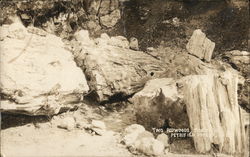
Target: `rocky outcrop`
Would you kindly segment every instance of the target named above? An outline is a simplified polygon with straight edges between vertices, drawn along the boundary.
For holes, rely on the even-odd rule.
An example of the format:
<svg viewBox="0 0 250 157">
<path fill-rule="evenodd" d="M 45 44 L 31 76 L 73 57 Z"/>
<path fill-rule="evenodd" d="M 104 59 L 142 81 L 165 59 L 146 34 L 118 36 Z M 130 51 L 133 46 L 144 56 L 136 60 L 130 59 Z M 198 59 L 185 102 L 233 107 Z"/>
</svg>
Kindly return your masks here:
<svg viewBox="0 0 250 157">
<path fill-rule="evenodd" d="M 111 101 L 115 100 L 118 101 L 125 100 L 123 96 L 128 96 L 138 91 L 135 84 L 141 80 L 149 78 L 158 73 L 164 70 L 164 64 L 160 61 L 140 51 L 134 51 L 129 48 L 129 43 L 126 38 L 121 36 L 111 37 L 111 38 L 105 34 L 102 34 L 101 37 L 95 40 L 87 39 L 87 41 L 80 41 L 81 45 L 81 49 L 77 51 L 75 49 L 74 53 L 76 60 L 79 66 L 84 70 L 87 77 L 89 86 L 92 91 L 96 93 L 97 99 L 99 101 Z M 89 43 L 93 40 L 92 44 L 84 44 Z"/>
<path fill-rule="evenodd" d="M 1 112 L 10 112 L 34 115 L 49 115 L 56 114 L 63 108 L 72 108 L 72 104 L 80 101 L 83 93 L 87 93 L 89 89 L 84 75 L 81 69 L 77 67 L 71 52 L 70 52 L 64 48 L 65 46 L 61 39 L 53 35 L 47 33 L 42 30 L 32 27 L 25 28 L 21 23 L 14 23 L 10 25 L 5 25 L 1 27 L 1 42 L 0 40 L 1 48 Z"/>
<path fill-rule="evenodd" d="M 238 104 L 237 95 L 238 75 L 230 71 L 220 72 L 214 72 L 208 75 L 190 75 L 177 80 L 169 78 L 158 79 L 149 81 L 145 86 L 143 90 L 135 94 L 131 100 L 135 105 L 137 116 L 139 123 L 149 127 L 156 127 L 165 129 L 168 128 L 191 128 L 192 136 L 196 150 L 202 153 L 207 153 L 214 149 L 218 149 L 217 151 L 230 154 L 237 154 L 238 156 L 243 155 L 241 150 L 244 150 L 245 142 L 244 138 L 245 134 L 244 127 L 244 121 L 242 117 L 242 111 Z"/>
<path fill-rule="evenodd" d="M 196 56 L 201 59 L 203 59 L 208 62 L 210 62 L 212 57 L 213 51 L 215 47 L 215 43 L 208 39 L 204 33 L 199 29 L 193 32 L 193 34 L 187 44 L 186 47 L 189 53 Z"/>
<path fill-rule="evenodd" d="M 80 29 L 88 29 L 91 34 L 98 34 L 100 30 L 111 29 L 118 23 L 121 17 L 120 8 L 120 4 L 119 0 L 89 0 L 67 1 L 47 1 L 38 0 L 34 1 L 28 1 L 30 2 L 22 1 L 16 3 L 13 1 L 3 2 L 0 9 L 5 10 L 1 14 L 0 25 L 5 24 L 9 24 L 11 20 L 11 16 L 16 15 L 21 19 L 22 23 L 26 26 L 32 25 L 38 27 L 42 28 L 48 32 L 55 34 L 63 38 L 69 38 L 76 31 Z"/>
</svg>

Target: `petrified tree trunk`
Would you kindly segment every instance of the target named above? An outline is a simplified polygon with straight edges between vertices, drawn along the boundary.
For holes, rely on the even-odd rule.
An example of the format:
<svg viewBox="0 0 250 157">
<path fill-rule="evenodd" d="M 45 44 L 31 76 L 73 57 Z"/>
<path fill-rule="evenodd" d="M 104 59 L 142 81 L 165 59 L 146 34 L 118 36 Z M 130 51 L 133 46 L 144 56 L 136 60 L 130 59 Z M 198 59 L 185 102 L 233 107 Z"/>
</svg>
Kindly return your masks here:
<svg viewBox="0 0 250 157">
<path fill-rule="evenodd" d="M 163 122 L 167 120 L 172 120 L 170 128 L 185 128 L 189 127 L 191 130 L 194 143 L 197 152 L 203 153 L 207 153 L 215 149 L 219 152 L 241 156 L 244 151 L 245 141 L 245 134 L 241 108 L 239 107 L 237 98 L 238 75 L 229 71 L 224 72 L 216 73 L 208 75 L 190 75 L 177 80 L 163 78 L 149 81 L 143 90 L 138 93 L 131 99 L 134 103 L 137 114 L 137 121 L 147 127 L 153 124 L 159 125 L 154 127 L 159 127 L 164 124 L 156 122 L 159 121 Z M 187 113 L 184 112 L 183 107 L 186 107 Z"/>
<path fill-rule="evenodd" d="M 74 54 L 78 65 L 83 69 L 87 77 L 89 86 L 91 90 L 96 92 L 96 99 L 99 101 L 105 101 L 111 96 L 118 93 L 124 93 L 125 95 L 129 95 L 135 93 L 136 91 L 134 87 L 134 84 L 146 78 L 149 78 L 155 75 L 159 72 L 164 71 L 165 64 L 162 62 L 140 51 L 134 51 L 128 48 L 128 42 L 126 38 L 120 36 L 114 37 L 110 37 L 102 33 L 101 38 L 99 38 L 94 41 L 90 39 L 86 39 L 82 40 L 78 39 L 82 45 L 82 50 L 79 52 Z M 94 44 L 84 44 L 88 42 Z"/>
<path fill-rule="evenodd" d="M 226 72 L 221 75 L 214 75 L 209 76 L 205 75 L 195 76 L 189 76 L 184 79 L 184 84 L 183 88 L 184 100 L 185 101 L 191 129 L 197 136 L 193 136 L 195 147 L 198 152 L 207 152 L 211 150 L 213 145 L 217 145 L 220 152 L 231 154 L 235 154 L 240 156 L 244 149 L 245 141 L 244 135 L 245 135 L 241 109 L 238 104 L 237 97 L 237 93 L 238 77 L 233 74 L 229 72 Z M 198 135 L 204 133 L 201 137 Z"/>
</svg>

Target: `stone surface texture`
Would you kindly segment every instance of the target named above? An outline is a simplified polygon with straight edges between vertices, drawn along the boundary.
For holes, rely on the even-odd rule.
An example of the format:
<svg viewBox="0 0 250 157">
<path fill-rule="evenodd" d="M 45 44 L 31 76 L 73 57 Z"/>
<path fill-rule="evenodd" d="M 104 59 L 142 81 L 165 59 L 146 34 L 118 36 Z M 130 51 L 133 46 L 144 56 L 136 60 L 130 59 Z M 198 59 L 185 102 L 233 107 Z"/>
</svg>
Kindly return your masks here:
<svg viewBox="0 0 250 157">
<path fill-rule="evenodd" d="M 196 56 L 201 59 L 203 59 L 208 62 L 210 62 L 212 57 L 213 51 L 215 47 L 215 43 L 211 41 L 211 40 L 206 37 L 206 33 L 205 35 L 200 29 L 198 29 L 194 31 L 191 37 L 186 46 L 187 49 L 189 53 Z"/>
<path fill-rule="evenodd" d="M 1 94 L 3 98 L 1 100 L 1 111 L 21 113 L 33 115 L 49 115 L 58 113 L 63 106 L 72 103 L 77 102 L 81 99 L 81 95 L 88 92 L 89 88 L 86 81 L 85 76 L 80 68 L 76 66 L 72 53 L 64 48 L 64 44 L 61 39 L 53 35 L 44 32 L 36 28 L 26 28 L 20 23 L 12 23 L 14 24 L 2 26 L 1 31 L 6 32 L 0 42 L 1 46 Z"/>
</svg>

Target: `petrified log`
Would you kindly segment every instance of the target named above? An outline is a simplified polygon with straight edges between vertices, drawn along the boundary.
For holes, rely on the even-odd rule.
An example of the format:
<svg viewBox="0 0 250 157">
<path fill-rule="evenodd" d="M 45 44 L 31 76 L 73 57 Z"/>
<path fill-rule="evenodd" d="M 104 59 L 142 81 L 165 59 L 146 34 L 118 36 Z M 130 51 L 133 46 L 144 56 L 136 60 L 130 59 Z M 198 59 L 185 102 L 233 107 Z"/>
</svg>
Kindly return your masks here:
<svg viewBox="0 0 250 157">
<path fill-rule="evenodd" d="M 74 53 L 76 60 L 78 64 L 84 71 L 87 78 L 88 83 L 91 90 L 96 92 L 97 97 L 95 98 L 99 101 L 103 101 L 107 100 L 111 96 L 118 93 L 125 93 L 125 95 L 131 95 L 137 91 L 134 87 L 135 83 L 142 80 L 142 79 L 149 78 L 162 71 L 164 71 L 164 64 L 160 61 L 140 51 L 134 51 L 129 49 L 128 42 L 125 37 L 114 37 L 110 38 L 106 35 L 102 35 L 101 38 L 96 39 L 92 44 L 84 44 L 86 43 L 90 43 L 86 38 L 85 41 L 80 41 L 82 47 L 81 51 Z"/>
<path fill-rule="evenodd" d="M 192 130 L 194 145 L 197 151 L 201 153 L 207 153 L 216 147 L 219 152 L 241 156 L 245 149 L 245 139 L 244 122 L 241 109 L 238 104 L 237 97 L 237 92 L 238 78 L 237 74 L 227 71 L 220 73 L 216 73 L 208 75 L 190 75 L 182 78 L 176 81 L 170 78 L 167 78 L 152 80 L 148 82 L 143 90 L 135 94 L 131 100 L 134 102 L 138 121 L 145 126 L 162 127 L 167 120 L 169 127 L 176 128 L 184 128 L 188 127 Z"/>
</svg>

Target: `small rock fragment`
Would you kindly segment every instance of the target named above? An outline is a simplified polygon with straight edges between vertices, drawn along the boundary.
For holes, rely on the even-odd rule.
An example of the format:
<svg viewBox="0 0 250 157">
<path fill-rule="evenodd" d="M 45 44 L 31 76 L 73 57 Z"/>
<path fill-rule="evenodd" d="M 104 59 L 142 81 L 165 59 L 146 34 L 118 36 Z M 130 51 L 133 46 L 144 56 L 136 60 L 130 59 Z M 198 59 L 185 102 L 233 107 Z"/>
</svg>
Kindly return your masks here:
<svg viewBox="0 0 250 157">
<path fill-rule="evenodd" d="M 72 117 L 66 117 L 62 119 L 61 118 L 60 124 L 56 125 L 60 128 L 61 128 L 69 130 L 69 131 L 74 129 L 75 125 L 75 119 Z"/>
<path fill-rule="evenodd" d="M 155 49 L 152 47 L 148 47 L 147 50 L 147 52 L 153 52 Z"/>
<path fill-rule="evenodd" d="M 105 131 L 105 130 L 98 128 L 92 128 L 92 129 L 96 135 L 100 135 L 100 136 L 104 135 Z"/>
<path fill-rule="evenodd" d="M 164 133 L 162 133 L 158 135 L 156 139 L 159 141 L 160 141 L 165 145 L 163 146 L 167 147 L 169 146 L 169 142 L 167 141 L 169 140 L 167 135 Z"/>
<path fill-rule="evenodd" d="M 135 37 L 131 37 L 130 40 L 130 41 L 129 45 L 130 49 L 137 51 L 139 50 L 139 46 L 138 41 Z"/>
<path fill-rule="evenodd" d="M 100 22 L 102 25 L 107 27 L 110 28 L 116 25 L 116 24 L 120 18 L 121 17 L 120 10 L 118 9 L 115 10 L 110 13 L 110 14 L 103 16 L 100 17 Z"/>
<path fill-rule="evenodd" d="M 137 141 L 136 140 L 135 147 L 136 149 L 142 152 L 147 155 L 153 155 L 158 156 L 163 154 L 164 152 L 164 144 L 161 142 L 151 137 L 145 137 L 147 138 L 143 138 Z"/>
<path fill-rule="evenodd" d="M 173 24 L 176 28 L 177 27 L 180 25 L 180 19 L 177 17 L 176 17 L 172 19 Z"/>
<path fill-rule="evenodd" d="M 103 39 L 109 40 L 110 38 L 108 34 L 104 33 L 102 33 L 100 37 Z"/>
<path fill-rule="evenodd" d="M 129 146 L 133 146 L 140 133 L 143 133 L 145 130 L 146 129 L 142 126 L 137 124 L 133 124 L 133 125 L 128 126 L 125 130 L 123 134 L 125 134 L 122 136 L 124 136 L 122 140 L 125 144 L 125 145 Z"/>
<path fill-rule="evenodd" d="M 80 31 L 75 33 L 75 37 L 77 41 L 81 42 L 83 44 L 88 44 L 92 43 L 92 41 L 89 37 L 89 32 L 86 30 L 80 30 Z"/>
<path fill-rule="evenodd" d="M 93 128 L 97 128 L 105 130 L 106 128 L 106 126 L 104 122 L 96 120 L 92 120 L 92 124 L 91 122 Z"/>
</svg>

